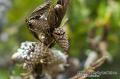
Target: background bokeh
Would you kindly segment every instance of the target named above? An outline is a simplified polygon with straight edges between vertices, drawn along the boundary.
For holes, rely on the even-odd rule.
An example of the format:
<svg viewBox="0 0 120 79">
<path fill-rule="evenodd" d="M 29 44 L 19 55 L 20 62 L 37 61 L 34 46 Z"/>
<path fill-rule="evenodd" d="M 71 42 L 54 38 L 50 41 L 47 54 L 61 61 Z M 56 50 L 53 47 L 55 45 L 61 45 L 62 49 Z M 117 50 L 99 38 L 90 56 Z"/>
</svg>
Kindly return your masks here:
<svg viewBox="0 0 120 79">
<path fill-rule="evenodd" d="M 70 0 L 69 6 L 68 10 L 64 19 L 68 18 L 68 22 L 63 26 L 66 31 L 70 40 L 71 45 L 70 50 L 70 54 L 71 56 L 79 58 L 81 62 L 81 64 L 83 64 L 85 60 L 85 54 L 88 49 L 89 51 L 89 47 L 87 41 L 87 34 L 89 30 L 93 27 L 97 27 L 98 31 L 98 35 L 104 23 L 109 25 L 109 34 L 107 38 L 108 38 L 108 50 L 111 55 L 113 61 L 107 62 L 100 67 L 100 70 L 107 71 L 114 71 L 119 73 L 120 71 L 120 40 L 120 0 Z M 28 30 L 26 26 L 25 19 L 35 7 L 43 3 L 44 0 L 0 0 L 0 79 L 10 79 L 8 78 L 12 75 L 14 75 L 18 76 L 23 70 L 17 66 L 15 65 L 11 65 L 11 63 L 10 58 L 13 53 L 16 52 L 17 48 L 19 47 L 21 42 L 28 41 L 36 41 L 36 40 L 31 34 Z M 93 78 L 96 79 L 107 79 L 105 78 L 112 79 L 120 79 L 120 75 L 119 74 L 117 75 L 110 75 L 102 76 L 99 78 Z M 87 78 L 90 79 L 94 79 L 92 78 Z"/>
</svg>

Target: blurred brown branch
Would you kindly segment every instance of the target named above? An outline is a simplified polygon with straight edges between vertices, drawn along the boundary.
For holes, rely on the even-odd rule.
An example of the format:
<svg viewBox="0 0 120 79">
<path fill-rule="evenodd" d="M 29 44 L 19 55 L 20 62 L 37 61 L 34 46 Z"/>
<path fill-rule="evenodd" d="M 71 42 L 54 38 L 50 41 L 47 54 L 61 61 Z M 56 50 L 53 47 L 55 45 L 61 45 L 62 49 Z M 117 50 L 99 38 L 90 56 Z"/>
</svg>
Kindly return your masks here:
<svg viewBox="0 0 120 79">
<path fill-rule="evenodd" d="M 109 30 L 108 31 L 109 27 L 105 25 L 106 26 L 101 27 L 103 28 L 102 33 L 100 37 L 97 37 L 96 32 L 97 28 L 95 27 L 91 29 L 88 33 L 88 39 L 89 45 L 92 51 L 90 51 L 87 59 L 85 63 L 85 66 L 83 67 L 85 67 L 83 71 L 83 73 L 79 73 L 70 79 L 86 79 L 84 78 L 89 77 L 89 75 L 93 73 L 95 70 L 96 69 L 102 65 L 106 59 L 108 59 L 107 43 L 107 38 Z"/>
</svg>

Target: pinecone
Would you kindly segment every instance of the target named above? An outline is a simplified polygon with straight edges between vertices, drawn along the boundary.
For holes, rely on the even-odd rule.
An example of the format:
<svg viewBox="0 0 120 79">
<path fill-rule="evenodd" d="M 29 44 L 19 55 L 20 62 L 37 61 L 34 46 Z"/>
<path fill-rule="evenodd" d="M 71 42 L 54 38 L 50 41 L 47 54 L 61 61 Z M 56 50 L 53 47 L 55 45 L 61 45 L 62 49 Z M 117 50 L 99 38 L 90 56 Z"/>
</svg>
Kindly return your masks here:
<svg viewBox="0 0 120 79">
<path fill-rule="evenodd" d="M 61 28 L 55 28 L 54 32 L 53 30 L 53 35 L 56 41 L 60 46 L 62 48 L 64 48 L 62 49 L 66 52 L 68 52 L 69 48 L 69 42 L 64 30 Z"/>
</svg>

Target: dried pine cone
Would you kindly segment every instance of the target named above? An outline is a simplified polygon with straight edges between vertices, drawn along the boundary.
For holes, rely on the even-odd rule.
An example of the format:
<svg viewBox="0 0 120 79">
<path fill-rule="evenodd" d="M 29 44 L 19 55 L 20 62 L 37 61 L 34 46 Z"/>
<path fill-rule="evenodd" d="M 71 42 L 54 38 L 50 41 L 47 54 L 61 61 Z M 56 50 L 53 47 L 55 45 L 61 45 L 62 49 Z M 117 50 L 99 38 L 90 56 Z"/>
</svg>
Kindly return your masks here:
<svg viewBox="0 0 120 79">
<path fill-rule="evenodd" d="M 64 30 L 61 28 L 55 28 L 54 32 L 53 30 L 53 35 L 56 41 L 60 46 L 61 47 L 62 47 L 65 52 L 68 52 L 69 48 L 69 42 L 66 35 Z"/>
</svg>

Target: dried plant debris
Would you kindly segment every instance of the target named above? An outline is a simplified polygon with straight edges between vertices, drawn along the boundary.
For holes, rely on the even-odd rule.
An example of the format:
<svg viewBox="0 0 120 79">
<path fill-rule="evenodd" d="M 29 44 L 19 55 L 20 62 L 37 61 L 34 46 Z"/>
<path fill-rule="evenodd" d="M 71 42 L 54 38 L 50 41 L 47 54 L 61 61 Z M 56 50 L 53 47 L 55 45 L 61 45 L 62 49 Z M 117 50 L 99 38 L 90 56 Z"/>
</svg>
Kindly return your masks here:
<svg viewBox="0 0 120 79">
<path fill-rule="evenodd" d="M 67 69 L 64 68 L 66 67 L 72 71 L 77 72 L 79 69 L 80 64 L 78 59 L 74 61 L 74 59 L 70 60 L 72 62 L 67 61 L 68 59 L 68 53 L 70 45 L 65 31 L 59 26 L 61 26 L 61 22 L 64 16 L 67 9 L 68 4 L 69 0 L 57 0 L 56 4 L 52 5 L 50 0 L 46 0 L 46 2 L 42 5 L 38 6 L 30 15 L 26 20 L 27 26 L 29 30 L 38 41 L 39 42 L 32 42 L 28 41 L 21 43 L 21 45 L 17 52 L 13 54 L 12 59 L 14 61 L 20 62 L 22 64 L 23 68 L 27 70 L 28 72 L 28 74 L 23 76 L 25 77 L 22 79 L 55 79 L 61 76 L 61 78 L 65 78 L 66 75 L 62 73 L 67 73 Z M 108 28 L 109 27 L 104 27 L 103 30 L 103 34 L 100 39 L 96 39 L 95 36 L 94 32 L 96 31 L 96 28 L 92 29 L 88 34 L 88 41 L 91 47 L 91 51 L 85 63 L 85 67 L 82 72 L 86 74 L 77 74 L 71 78 L 69 79 L 84 79 L 90 75 L 96 68 L 102 65 L 102 64 L 105 60 L 108 52 L 107 51 L 107 47 L 106 38 L 108 34 Z M 54 44 L 55 44 L 58 43 L 59 45 L 63 50 L 63 52 L 60 51 L 56 49 L 54 49 Z M 73 69 L 72 70 L 72 66 L 77 67 Z M 71 65 L 70 67 L 67 63 L 70 63 Z M 70 73 L 68 74 L 72 74 L 74 73 Z M 105 32 L 106 30 L 107 30 L 107 32 Z"/>
<path fill-rule="evenodd" d="M 67 8 L 68 2 L 70 0 L 58 0 L 55 5 L 52 5 L 50 0 L 46 0 L 44 4 L 37 7 L 30 15 L 26 20 L 26 22 L 28 26 L 29 31 L 32 33 L 35 38 L 39 40 L 38 42 L 30 42 L 28 41 L 21 43 L 21 45 L 19 49 L 17 51 L 12 57 L 13 61 L 16 61 L 21 62 L 22 65 L 24 69 L 28 70 L 29 73 L 32 74 L 35 79 L 41 79 L 40 75 L 44 74 L 44 75 L 48 74 L 52 79 L 55 73 L 56 75 L 59 71 L 60 72 L 64 71 L 64 67 L 67 63 L 67 58 L 68 56 L 64 53 L 63 52 L 68 52 L 69 46 L 69 44 L 65 31 L 61 28 L 60 27 L 61 22 L 65 14 Z M 55 43 L 58 43 L 63 50 L 64 51 L 62 52 L 53 48 L 53 47 Z M 30 79 L 30 74 L 29 77 L 28 79 Z"/>
<path fill-rule="evenodd" d="M 63 54 L 62 52 L 55 49 L 50 49 L 45 46 L 43 45 L 45 44 L 33 42 L 30 42 L 26 41 L 28 42 L 23 42 L 21 45 L 21 46 L 15 54 L 13 54 L 12 59 L 16 61 L 21 61 L 22 64 L 23 62 L 23 68 L 32 71 L 30 70 L 34 70 L 33 69 L 36 64 L 40 64 L 44 65 L 42 66 L 47 68 L 44 68 L 44 69 L 48 68 L 46 69 L 50 69 L 54 66 L 58 66 L 62 64 L 65 65 L 67 62 L 67 55 Z"/>
<path fill-rule="evenodd" d="M 59 28 L 62 20 L 65 14 L 67 8 L 68 2 L 70 0 L 58 0 L 56 4 L 54 5 L 51 4 L 51 1 L 47 1 L 42 5 L 41 5 L 34 10 L 31 14 L 26 20 L 27 24 L 28 24 L 28 28 L 36 39 L 37 39 L 41 42 L 45 44 L 46 46 L 53 47 L 53 46 L 56 40 L 57 42 L 60 46 L 61 47 L 62 47 L 65 52 L 68 52 L 69 47 L 69 43 L 64 30 L 61 29 L 63 28 Z"/>
</svg>

